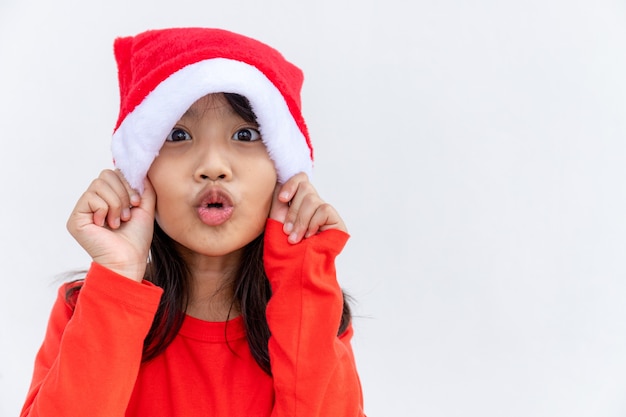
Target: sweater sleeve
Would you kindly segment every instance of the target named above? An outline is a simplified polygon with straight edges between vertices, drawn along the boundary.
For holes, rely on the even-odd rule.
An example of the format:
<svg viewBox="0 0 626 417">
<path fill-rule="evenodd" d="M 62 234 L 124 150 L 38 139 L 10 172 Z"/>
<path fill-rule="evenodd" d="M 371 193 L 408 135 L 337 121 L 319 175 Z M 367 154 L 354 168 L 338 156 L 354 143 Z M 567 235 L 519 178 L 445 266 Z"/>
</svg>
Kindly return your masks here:
<svg viewBox="0 0 626 417">
<path fill-rule="evenodd" d="M 290 244 L 282 230 L 282 223 L 269 219 L 265 232 L 264 261 L 273 294 L 267 306 L 266 314 L 271 333 L 269 344 L 270 359 L 275 389 L 275 403 L 272 417 L 311 417 L 315 416 L 356 417 L 363 415 L 363 401 L 360 384 L 350 343 L 352 327 L 337 338 L 343 307 L 343 295 L 336 279 L 334 260 L 346 243 L 349 235 L 337 230 L 327 230 L 294 245 Z"/>
<path fill-rule="evenodd" d="M 36 357 L 32 382 L 21 415 L 23 417 L 124 416 L 135 382 L 141 361 L 143 341 L 149 330 L 163 290 L 147 282 L 138 283 L 117 274 L 93 262 L 81 289 L 74 309 L 67 304 L 65 294 L 69 284 L 62 286 L 52 310 L 43 344 Z"/>
</svg>

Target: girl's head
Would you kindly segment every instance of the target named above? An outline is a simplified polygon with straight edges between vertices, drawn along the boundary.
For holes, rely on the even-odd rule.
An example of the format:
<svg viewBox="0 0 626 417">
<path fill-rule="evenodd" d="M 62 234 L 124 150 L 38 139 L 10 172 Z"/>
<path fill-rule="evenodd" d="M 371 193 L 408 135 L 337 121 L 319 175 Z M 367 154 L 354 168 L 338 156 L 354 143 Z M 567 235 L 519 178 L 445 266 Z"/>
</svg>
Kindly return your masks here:
<svg viewBox="0 0 626 417">
<path fill-rule="evenodd" d="M 215 93 L 233 93 L 246 97 L 256 117 L 264 145 L 275 166 L 279 181 L 283 182 L 298 172 L 312 173 L 312 149 L 304 120 L 301 113 L 300 92 L 303 80 L 302 72 L 274 49 L 253 39 L 224 30 L 200 28 L 178 28 L 148 31 L 133 37 L 118 38 L 114 46 L 118 69 L 120 92 L 120 113 L 113 135 L 112 148 L 115 164 L 122 172 L 132 187 L 142 191 L 144 178 L 171 130 L 192 105 L 202 97 Z"/>
<path fill-rule="evenodd" d="M 283 182 L 301 171 L 311 176 L 313 154 L 306 126 L 301 113 L 300 92 L 303 80 L 302 72 L 271 47 L 250 38 L 219 29 L 181 28 L 148 31 L 133 37 L 117 38 L 114 47 L 119 72 L 120 112 L 113 136 L 112 150 L 115 163 L 132 187 L 142 192 L 144 179 L 147 175 L 157 194 L 156 220 L 146 279 L 163 288 L 164 294 L 144 346 L 144 360 L 150 360 L 164 350 L 180 329 L 192 294 L 193 255 L 216 256 L 232 254 L 236 262 L 228 283 L 233 292 L 231 308 L 242 315 L 251 352 L 260 367 L 270 374 L 268 346 L 270 333 L 265 316 L 265 307 L 272 293 L 263 265 L 263 232 L 276 182 Z M 339 332 L 344 332 L 349 322 L 350 314 L 346 303 Z"/>
<path fill-rule="evenodd" d="M 205 96 L 196 101 L 173 127 L 167 137 L 159 155 L 155 159 L 147 174 L 157 194 L 156 221 L 146 279 L 163 288 L 164 293 L 152 327 L 144 343 L 144 360 L 152 359 L 165 349 L 174 338 L 183 322 L 191 295 L 191 270 L 195 261 L 206 255 L 214 257 L 224 255 L 232 263 L 232 277 L 223 285 L 232 291 L 231 311 L 238 311 L 242 316 L 251 353 L 261 368 L 271 375 L 268 349 L 269 329 L 265 316 L 265 306 L 272 292 L 263 267 L 263 231 L 277 178 L 276 170 L 261 140 L 255 115 L 246 97 L 230 93 L 218 93 Z M 220 227 L 203 227 L 198 217 L 205 223 L 214 224 Z M 209 207 L 219 205 L 219 209 Z"/>
<path fill-rule="evenodd" d="M 228 93 L 203 96 L 189 108 L 171 130 L 147 174 L 158 197 L 156 203 L 156 221 L 164 232 L 174 240 L 188 257 L 187 261 L 193 263 L 192 255 L 221 256 L 235 253 L 262 233 L 268 216 L 277 179 L 276 171 L 261 138 L 254 114 L 243 96 Z"/>
</svg>

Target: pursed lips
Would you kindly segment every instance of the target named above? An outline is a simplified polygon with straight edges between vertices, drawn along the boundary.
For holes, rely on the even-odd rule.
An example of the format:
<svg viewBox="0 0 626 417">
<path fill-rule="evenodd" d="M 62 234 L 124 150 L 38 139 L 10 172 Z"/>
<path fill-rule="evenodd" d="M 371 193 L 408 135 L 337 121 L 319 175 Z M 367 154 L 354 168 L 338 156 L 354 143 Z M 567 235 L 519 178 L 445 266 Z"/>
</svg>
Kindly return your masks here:
<svg viewBox="0 0 626 417">
<path fill-rule="evenodd" d="M 232 199 L 228 193 L 222 188 L 214 187 L 201 194 L 198 205 L 197 212 L 202 222 L 210 226 L 216 226 L 224 223 L 231 217 L 234 209 Z"/>
</svg>

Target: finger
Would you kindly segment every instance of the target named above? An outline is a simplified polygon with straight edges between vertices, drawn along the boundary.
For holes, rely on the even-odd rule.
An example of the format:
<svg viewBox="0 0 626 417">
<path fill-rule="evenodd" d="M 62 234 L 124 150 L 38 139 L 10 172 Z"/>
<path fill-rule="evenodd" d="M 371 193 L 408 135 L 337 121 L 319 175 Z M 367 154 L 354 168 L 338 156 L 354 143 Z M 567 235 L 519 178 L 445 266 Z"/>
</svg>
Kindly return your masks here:
<svg viewBox="0 0 626 417">
<path fill-rule="evenodd" d="M 109 209 L 109 205 L 101 197 L 94 193 L 93 196 L 88 197 L 87 205 L 89 213 L 91 213 L 91 216 L 93 224 L 103 227 L 105 226 L 105 222 L 108 214 Z"/>
<path fill-rule="evenodd" d="M 94 194 L 105 202 L 107 206 L 106 222 L 111 229 L 116 229 L 120 226 L 122 218 L 122 212 L 124 209 L 128 210 L 129 204 L 129 196 L 120 180 L 112 171 L 107 172 L 103 172 L 100 177 L 93 181 L 89 191 Z M 89 201 L 90 210 L 97 200 L 97 199 L 91 198 Z M 102 207 L 97 211 L 99 216 L 102 212 Z M 126 213 L 125 215 L 128 219 L 130 215 Z"/>
<path fill-rule="evenodd" d="M 284 224 L 283 230 L 288 234 L 293 226 L 293 222 L 288 222 L 286 218 L 289 208 L 293 203 L 292 199 L 298 192 L 301 183 L 308 183 L 308 176 L 304 173 L 299 173 L 290 178 L 288 181 L 283 184 L 277 184 L 276 188 L 275 188 L 269 217 Z"/>
<path fill-rule="evenodd" d="M 68 229 L 74 231 L 93 224 L 104 227 L 109 210 L 109 205 L 98 193 L 97 189 L 103 187 L 102 180 L 95 179 L 84 194 L 79 199 L 68 221 Z"/>
<path fill-rule="evenodd" d="M 332 216 L 334 210 L 330 204 L 324 203 L 317 207 L 309 223 L 308 227 L 304 236 L 304 238 L 308 238 L 316 234 L 321 231 L 323 227 L 332 227 L 331 222 L 333 221 Z"/>
<path fill-rule="evenodd" d="M 141 202 L 141 199 L 137 191 L 131 187 L 119 169 L 116 169 L 114 172 L 117 177 L 118 181 L 116 181 L 114 186 L 117 192 L 120 196 L 122 200 L 122 207 L 120 215 L 122 221 L 129 221 L 131 217 L 131 208 L 139 206 Z M 123 189 L 119 187 L 123 187 Z"/>
<path fill-rule="evenodd" d="M 111 201 L 112 205 L 110 211 L 111 220 L 117 223 L 118 219 L 121 221 L 128 221 L 131 215 L 130 212 L 131 202 L 130 193 L 134 192 L 128 185 L 124 178 L 118 170 L 114 171 L 110 170 L 103 170 L 99 177 L 112 189 L 117 198 L 117 199 L 111 194 Z M 119 207 L 116 205 L 119 199 Z"/>
<path fill-rule="evenodd" d="M 140 203 L 140 207 L 150 214 L 153 218 L 155 213 L 156 201 L 156 194 L 154 189 L 149 179 L 146 177 L 144 181 L 144 189 L 143 193 L 140 198 L 138 194 L 135 195 L 139 198 Z"/>
<path fill-rule="evenodd" d="M 280 190 L 278 197 L 279 201 L 284 203 L 288 203 L 296 194 L 301 183 L 308 183 L 309 181 L 308 176 L 304 173 L 301 172 L 293 176 L 287 181 L 283 185 Z"/>
<path fill-rule="evenodd" d="M 319 232 L 331 229 L 335 229 L 340 230 L 346 233 L 348 232 L 347 228 L 343 220 L 334 207 L 328 203 L 324 203 L 318 207 L 315 214 L 311 220 L 309 229 L 305 235 L 305 239 Z"/>
<path fill-rule="evenodd" d="M 323 202 L 316 193 L 308 193 L 303 197 L 298 199 L 298 205 L 294 213 L 295 217 L 293 220 L 293 227 L 289 234 L 288 240 L 292 243 L 297 243 L 302 240 L 302 239 L 309 230 L 314 230 L 315 234 L 320 225 L 311 225 L 311 221 L 316 213 L 319 207 L 323 205 Z M 293 203 L 288 216 L 292 215 Z"/>
<path fill-rule="evenodd" d="M 116 229 L 120 227 L 121 223 L 122 203 L 116 192 L 109 187 L 98 189 L 97 196 L 101 198 L 106 205 L 106 224 L 112 229 Z M 96 199 L 92 202 L 90 202 L 90 207 L 98 201 Z M 102 207 L 100 211 L 101 213 L 104 209 Z"/>
<path fill-rule="evenodd" d="M 132 206 L 136 207 L 140 205 L 141 201 L 141 197 L 137 190 L 133 189 L 128 182 L 120 170 L 116 169 L 114 172 L 118 177 L 126 190 L 129 196 L 129 207 Z"/>
<path fill-rule="evenodd" d="M 270 209 L 269 218 L 273 219 L 281 223 L 285 223 L 285 218 L 289 207 L 287 202 L 284 202 L 280 200 L 279 196 L 281 192 L 284 185 L 277 183 L 274 190 Z"/>
<path fill-rule="evenodd" d="M 302 226 L 304 219 L 298 219 L 302 205 L 307 201 L 307 204 L 322 203 L 322 201 L 319 197 L 314 187 L 308 182 L 299 182 L 296 192 L 292 199 L 290 201 L 288 211 L 285 217 L 284 228 L 285 233 L 291 234 L 299 221 L 301 226 Z"/>
</svg>

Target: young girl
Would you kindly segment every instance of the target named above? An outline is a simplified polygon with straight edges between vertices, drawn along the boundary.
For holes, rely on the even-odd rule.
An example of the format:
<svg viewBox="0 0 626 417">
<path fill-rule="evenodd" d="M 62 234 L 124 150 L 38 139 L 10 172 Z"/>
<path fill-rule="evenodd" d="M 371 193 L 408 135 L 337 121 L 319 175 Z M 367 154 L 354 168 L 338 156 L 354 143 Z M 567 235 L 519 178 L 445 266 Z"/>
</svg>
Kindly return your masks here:
<svg viewBox="0 0 626 417">
<path fill-rule="evenodd" d="M 120 114 L 113 136 L 112 151 L 117 170 L 104 170 L 80 198 L 68 221 L 68 230 L 94 260 L 84 280 L 63 285 L 54 305 L 43 344 L 37 356 L 32 383 L 21 416 L 269 416 L 299 417 L 312 416 L 363 416 L 361 389 L 350 344 L 352 333 L 349 310 L 335 276 L 334 260 L 348 239 L 345 226 L 335 209 L 322 201 L 309 181 L 312 164 L 312 150 L 300 106 L 301 71 L 268 46 L 247 37 L 216 29 L 183 28 L 150 31 L 115 41 L 121 99 Z"/>
</svg>

